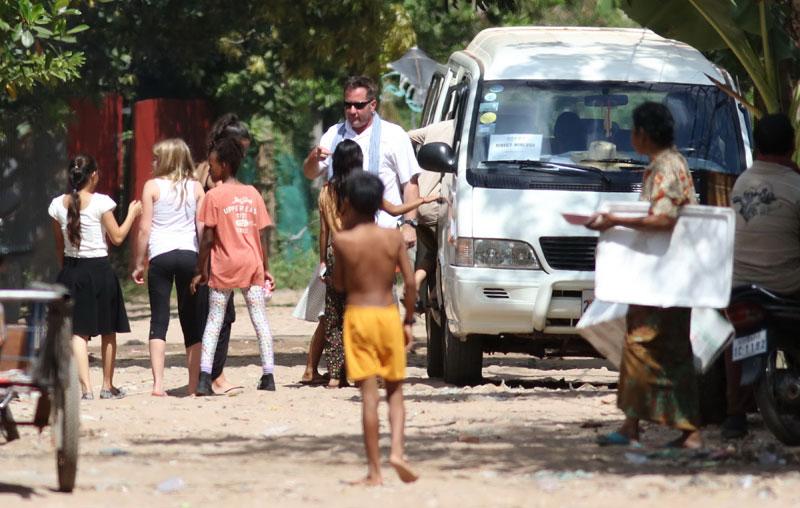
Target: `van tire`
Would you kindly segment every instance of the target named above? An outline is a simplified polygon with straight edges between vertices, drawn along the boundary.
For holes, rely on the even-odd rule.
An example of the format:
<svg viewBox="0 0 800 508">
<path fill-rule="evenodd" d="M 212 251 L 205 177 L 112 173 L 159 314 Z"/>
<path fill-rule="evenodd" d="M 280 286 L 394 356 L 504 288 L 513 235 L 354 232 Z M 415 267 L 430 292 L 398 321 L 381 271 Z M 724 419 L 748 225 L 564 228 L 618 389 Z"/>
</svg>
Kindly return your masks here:
<svg viewBox="0 0 800 508">
<path fill-rule="evenodd" d="M 482 361 L 483 357 L 482 344 L 479 338 L 469 337 L 464 342 L 450 332 L 446 316 L 441 325 L 444 331 L 444 381 L 458 386 L 470 386 L 480 384 L 482 380 Z"/>
<path fill-rule="evenodd" d="M 425 312 L 427 346 L 426 363 L 427 374 L 429 378 L 442 378 L 444 374 L 444 337 L 442 325 L 436 322 L 432 311 L 429 307 Z"/>
</svg>

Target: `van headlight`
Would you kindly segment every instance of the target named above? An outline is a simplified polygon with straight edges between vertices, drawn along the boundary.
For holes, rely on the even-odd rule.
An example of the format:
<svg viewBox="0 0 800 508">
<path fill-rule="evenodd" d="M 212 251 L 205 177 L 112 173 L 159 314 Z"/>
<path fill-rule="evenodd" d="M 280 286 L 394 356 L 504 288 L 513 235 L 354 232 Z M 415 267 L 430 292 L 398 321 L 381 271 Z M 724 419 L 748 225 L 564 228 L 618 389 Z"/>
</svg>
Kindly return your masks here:
<svg viewBox="0 0 800 508">
<path fill-rule="evenodd" d="M 467 238 L 459 237 L 456 243 L 456 256 L 455 265 L 460 266 L 517 269 L 540 270 L 541 266 L 532 247 L 525 242 L 508 240 Z"/>
</svg>

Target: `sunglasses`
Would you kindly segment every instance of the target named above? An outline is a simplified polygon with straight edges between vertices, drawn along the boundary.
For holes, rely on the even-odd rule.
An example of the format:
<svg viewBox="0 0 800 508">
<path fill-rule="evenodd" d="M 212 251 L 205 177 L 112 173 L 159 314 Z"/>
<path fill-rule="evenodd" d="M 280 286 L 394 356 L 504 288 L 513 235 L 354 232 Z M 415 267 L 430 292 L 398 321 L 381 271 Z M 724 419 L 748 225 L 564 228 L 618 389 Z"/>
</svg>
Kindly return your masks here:
<svg viewBox="0 0 800 508">
<path fill-rule="evenodd" d="M 374 99 L 369 100 L 360 102 L 352 102 L 344 101 L 343 103 L 345 111 L 346 109 L 347 111 L 350 107 L 354 107 L 358 110 L 362 110 L 374 100 Z"/>
</svg>

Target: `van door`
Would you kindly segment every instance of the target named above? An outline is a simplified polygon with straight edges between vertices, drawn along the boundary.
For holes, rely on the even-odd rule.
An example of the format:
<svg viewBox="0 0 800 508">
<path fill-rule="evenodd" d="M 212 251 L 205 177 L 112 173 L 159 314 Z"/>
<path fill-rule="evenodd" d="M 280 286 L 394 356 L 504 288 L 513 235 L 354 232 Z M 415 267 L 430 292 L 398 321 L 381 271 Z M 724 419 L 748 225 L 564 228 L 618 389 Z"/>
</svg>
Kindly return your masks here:
<svg viewBox="0 0 800 508">
<path fill-rule="evenodd" d="M 446 205 L 439 208 L 438 228 L 439 256 L 440 267 L 445 268 L 455 262 L 455 244 L 457 236 L 456 223 L 457 198 L 456 191 L 457 174 L 445 174 L 442 181 L 441 196 L 446 200 Z M 442 115 L 438 121 L 446 121 L 451 120 L 455 121 L 454 137 L 451 144 L 454 153 L 459 154 L 462 138 L 462 133 L 466 119 L 466 112 L 469 96 L 470 84 L 468 76 L 464 76 L 458 84 L 450 87 L 443 105 Z"/>
</svg>

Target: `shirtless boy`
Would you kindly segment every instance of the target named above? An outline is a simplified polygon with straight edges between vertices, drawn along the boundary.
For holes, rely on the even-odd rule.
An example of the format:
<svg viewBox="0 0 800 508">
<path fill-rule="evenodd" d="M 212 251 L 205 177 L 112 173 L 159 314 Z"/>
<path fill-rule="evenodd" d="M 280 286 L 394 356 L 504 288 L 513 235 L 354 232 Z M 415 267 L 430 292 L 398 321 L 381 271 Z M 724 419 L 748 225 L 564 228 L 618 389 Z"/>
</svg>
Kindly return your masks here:
<svg viewBox="0 0 800 508">
<path fill-rule="evenodd" d="M 359 171 L 350 176 L 345 183 L 345 203 L 342 215 L 344 230 L 333 237 L 334 254 L 337 262 L 333 275 L 333 284 L 337 290 L 346 292 L 347 298 L 344 320 L 344 337 L 345 361 L 348 377 L 358 383 L 362 396 L 362 420 L 365 446 L 368 463 L 368 475 L 356 484 L 382 485 L 380 466 L 378 409 L 379 402 L 378 377 L 383 378 L 386 387 L 391 433 L 391 451 L 389 461 L 403 482 L 414 482 L 418 478 L 404 458 L 404 426 L 405 414 L 402 390 L 406 364 L 406 350 L 412 343 L 413 309 L 416 291 L 412 269 L 406 253 L 406 246 L 400 231 L 378 227 L 374 218 L 382 203 L 383 185 L 379 178 L 366 172 Z M 396 267 L 398 263 L 404 280 L 406 317 L 401 326 L 400 314 L 392 294 Z"/>
</svg>

